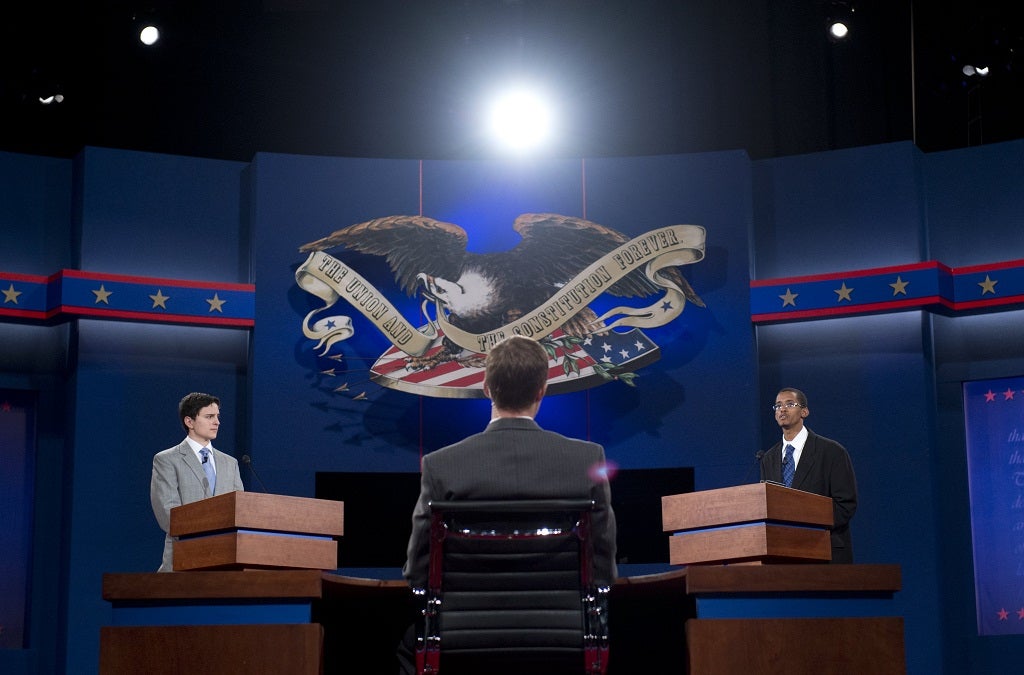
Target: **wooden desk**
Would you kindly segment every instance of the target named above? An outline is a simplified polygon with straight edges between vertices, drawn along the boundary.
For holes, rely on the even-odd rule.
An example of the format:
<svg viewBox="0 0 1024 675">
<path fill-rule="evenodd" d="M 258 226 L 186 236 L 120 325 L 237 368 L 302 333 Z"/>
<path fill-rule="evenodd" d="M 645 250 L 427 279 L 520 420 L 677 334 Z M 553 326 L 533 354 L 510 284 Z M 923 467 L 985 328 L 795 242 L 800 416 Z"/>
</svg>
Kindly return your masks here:
<svg viewBox="0 0 1024 675">
<path fill-rule="evenodd" d="M 749 673 L 800 675 L 906 675 L 903 618 L 893 615 L 892 595 L 901 588 L 900 567 L 895 565 L 852 565 L 784 564 L 774 565 L 690 566 L 686 572 L 686 593 L 696 600 L 696 617 L 686 623 L 689 675 L 745 675 Z"/>
<path fill-rule="evenodd" d="M 178 675 L 185 672 L 234 673 L 250 675 L 321 675 L 324 638 L 322 626 L 311 621 L 313 603 L 322 597 L 322 572 L 318 570 L 280 571 L 221 571 L 174 573 L 107 574 L 103 578 L 103 597 L 112 603 L 114 625 L 100 628 L 100 675 Z"/>
<path fill-rule="evenodd" d="M 609 674 L 663 673 L 728 675 L 732 673 L 841 674 L 904 675 L 903 619 L 892 615 L 892 595 L 901 588 L 900 568 L 894 565 L 786 565 L 685 566 L 662 573 L 620 578 L 612 587 L 609 599 L 611 654 Z M 178 673 L 197 668 L 194 672 L 294 673 L 395 672 L 395 648 L 420 609 L 404 581 L 360 578 L 313 570 L 292 571 L 219 571 L 160 574 L 106 574 L 103 580 L 103 597 L 114 604 L 114 625 L 101 630 L 101 673 Z M 212 636 L 229 646 L 215 670 L 203 654 L 201 668 L 192 660 L 202 654 L 194 646 Z M 783 649 L 786 638 L 795 636 L 800 654 Z"/>
</svg>

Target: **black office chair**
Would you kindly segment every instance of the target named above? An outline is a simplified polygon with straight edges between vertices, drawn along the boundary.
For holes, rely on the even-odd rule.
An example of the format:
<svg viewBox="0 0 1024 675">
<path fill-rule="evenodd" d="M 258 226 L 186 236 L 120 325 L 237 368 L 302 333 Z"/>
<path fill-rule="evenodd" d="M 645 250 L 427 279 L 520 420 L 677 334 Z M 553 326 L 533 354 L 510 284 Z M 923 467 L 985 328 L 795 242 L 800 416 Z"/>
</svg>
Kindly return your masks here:
<svg viewBox="0 0 1024 675">
<path fill-rule="evenodd" d="M 576 673 L 597 674 L 606 672 L 608 657 L 607 587 L 597 587 L 593 581 L 590 518 L 594 502 L 578 500 L 539 500 L 431 502 L 432 524 L 428 588 L 424 590 L 424 627 L 417 646 L 417 672 L 432 675 L 441 672 L 442 655 L 445 673 Z"/>
</svg>

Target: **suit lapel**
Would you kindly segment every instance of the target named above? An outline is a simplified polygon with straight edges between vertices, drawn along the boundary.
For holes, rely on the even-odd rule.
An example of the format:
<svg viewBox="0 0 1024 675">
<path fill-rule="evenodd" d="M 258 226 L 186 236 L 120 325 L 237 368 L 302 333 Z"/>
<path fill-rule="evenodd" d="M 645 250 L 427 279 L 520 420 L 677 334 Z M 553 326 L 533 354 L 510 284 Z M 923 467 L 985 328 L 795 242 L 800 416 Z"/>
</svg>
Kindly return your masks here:
<svg viewBox="0 0 1024 675">
<path fill-rule="evenodd" d="M 818 455 L 814 435 L 809 431 L 805 444 L 801 453 L 801 457 L 795 472 L 792 487 L 798 489 L 805 479 L 818 459 Z"/>
<path fill-rule="evenodd" d="M 782 482 L 781 472 L 782 450 L 782 445 L 780 441 L 770 448 L 767 454 L 768 459 L 766 475 L 768 480 L 772 480 L 778 482 Z"/>
<path fill-rule="evenodd" d="M 199 460 L 191 448 L 187 441 L 183 441 L 178 450 L 185 464 L 190 468 L 200 486 L 205 478 L 205 473 Z"/>
</svg>

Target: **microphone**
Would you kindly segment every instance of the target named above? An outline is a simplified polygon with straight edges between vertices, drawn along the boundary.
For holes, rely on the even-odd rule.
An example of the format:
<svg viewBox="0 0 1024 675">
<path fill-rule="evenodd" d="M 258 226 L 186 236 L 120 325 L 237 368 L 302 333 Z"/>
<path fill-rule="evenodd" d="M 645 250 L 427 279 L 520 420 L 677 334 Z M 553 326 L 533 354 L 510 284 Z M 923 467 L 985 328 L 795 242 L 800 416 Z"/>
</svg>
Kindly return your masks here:
<svg viewBox="0 0 1024 675">
<path fill-rule="evenodd" d="M 766 454 L 764 450 L 760 450 L 755 453 L 755 462 L 753 466 L 748 470 L 747 475 L 743 482 L 745 484 L 749 482 L 751 474 L 752 474 L 754 469 L 759 465 L 762 458 Z"/>
<path fill-rule="evenodd" d="M 204 490 L 205 495 L 210 495 L 210 487 L 208 478 L 204 477 L 203 476 L 202 483 Z"/>
<path fill-rule="evenodd" d="M 263 492 L 268 492 L 265 485 L 261 479 L 256 471 L 251 459 L 248 454 L 244 454 L 241 458 L 242 463 L 248 467 L 258 482 Z"/>
</svg>

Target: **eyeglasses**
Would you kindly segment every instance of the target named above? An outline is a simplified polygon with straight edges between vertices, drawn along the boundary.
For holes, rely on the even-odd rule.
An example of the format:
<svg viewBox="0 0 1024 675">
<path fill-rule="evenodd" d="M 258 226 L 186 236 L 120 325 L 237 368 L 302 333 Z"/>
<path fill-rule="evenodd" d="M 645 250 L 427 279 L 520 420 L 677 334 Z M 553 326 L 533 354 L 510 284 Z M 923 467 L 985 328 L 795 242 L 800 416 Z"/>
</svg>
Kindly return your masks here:
<svg viewBox="0 0 1024 675">
<path fill-rule="evenodd" d="M 805 407 L 805 406 L 794 401 L 788 401 L 783 403 L 777 403 L 772 405 L 771 409 L 776 412 L 781 409 L 791 409 L 799 407 Z"/>
</svg>

